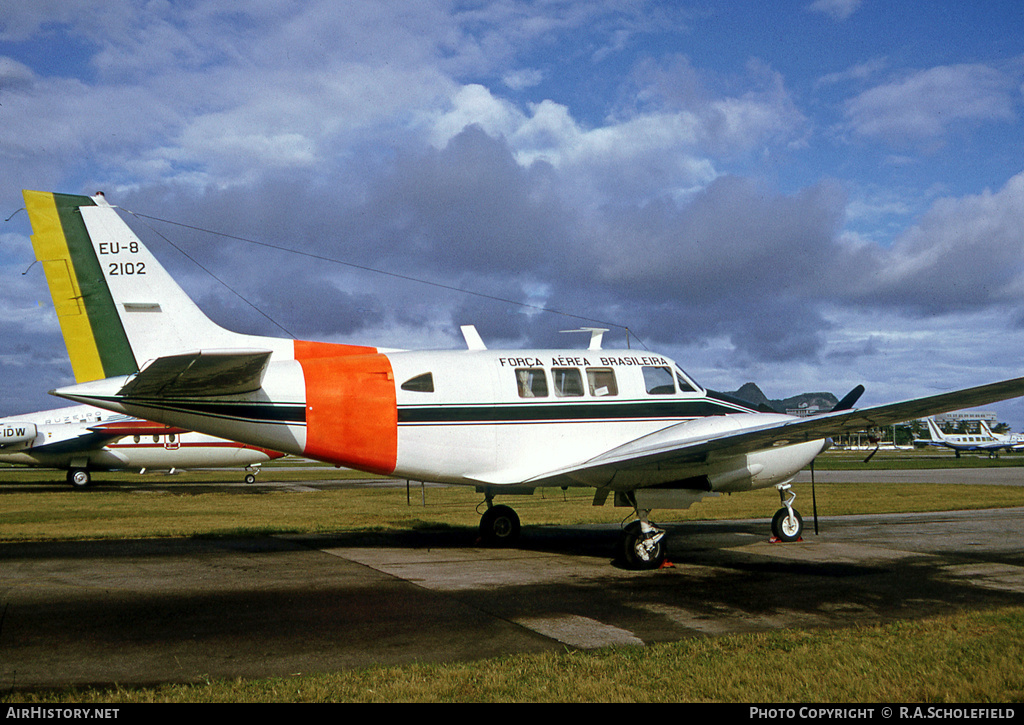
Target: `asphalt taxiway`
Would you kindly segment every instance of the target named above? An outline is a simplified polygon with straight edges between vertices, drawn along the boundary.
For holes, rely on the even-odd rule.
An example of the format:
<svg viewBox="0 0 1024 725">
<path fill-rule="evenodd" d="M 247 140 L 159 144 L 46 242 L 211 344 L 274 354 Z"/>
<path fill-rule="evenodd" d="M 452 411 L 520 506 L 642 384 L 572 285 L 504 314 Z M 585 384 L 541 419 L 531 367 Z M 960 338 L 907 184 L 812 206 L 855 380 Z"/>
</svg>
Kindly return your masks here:
<svg viewBox="0 0 1024 725">
<path fill-rule="evenodd" d="M 628 571 L 616 565 L 617 526 L 524 526 L 521 546 L 507 550 L 479 548 L 462 532 L 410 532 L 378 534 L 0 544 L 0 690 L 116 683 L 124 685 L 198 681 L 204 678 L 282 676 L 380 664 L 479 659 L 502 654 L 645 644 L 691 637 L 794 627 L 836 627 L 926 616 L 963 609 L 1024 603 L 1024 508 L 962 512 L 821 518 L 818 536 L 809 521 L 802 543 L 770 543 L 767 520 L 669 524 L 671 568 L 648 572 Z"/>
</svg>

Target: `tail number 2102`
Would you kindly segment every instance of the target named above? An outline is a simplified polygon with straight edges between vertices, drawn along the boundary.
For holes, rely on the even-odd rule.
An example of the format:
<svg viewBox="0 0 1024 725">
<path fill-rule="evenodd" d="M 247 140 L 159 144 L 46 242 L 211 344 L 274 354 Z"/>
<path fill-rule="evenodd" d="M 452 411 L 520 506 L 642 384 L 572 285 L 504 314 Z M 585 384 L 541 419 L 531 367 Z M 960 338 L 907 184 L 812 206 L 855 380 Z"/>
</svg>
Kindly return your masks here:
<svg viewBox="0 0 1024 725">
<path fill-rule="evenodd" d="M 108 262 L 108 276 L 146 275 L 144 262 Z"/>
</svg>

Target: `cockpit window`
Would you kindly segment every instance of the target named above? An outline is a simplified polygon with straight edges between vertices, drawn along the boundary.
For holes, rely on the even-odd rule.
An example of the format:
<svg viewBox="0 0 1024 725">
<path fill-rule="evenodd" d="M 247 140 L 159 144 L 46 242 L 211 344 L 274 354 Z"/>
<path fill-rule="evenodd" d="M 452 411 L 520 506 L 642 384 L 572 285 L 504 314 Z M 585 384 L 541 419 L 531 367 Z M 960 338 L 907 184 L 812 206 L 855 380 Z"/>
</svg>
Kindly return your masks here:
<svg viewBox="0 0 1024 725">
<path fill-rule="evenodd" d="M 586 368 L 589 391 L 592 396 L 601 397 L 618 395 L 617 385 L 614 370 L 610 368 Z"/>
<path fill-rule="evenodd" d="M 546 376 L 543 368 L 517 368 L 515 371 L 517 381 L 519 396 L 523 398 L 528 398 L 547 397 L 548 395 Z"/>
<path fill-rule="evenodd" d="M 552 368 L 552 375 L 555 395 L 561 397 L 576 397 L 584 395 L 584 391 L 581 372 L 576 368 Z"/>
<path fill-rule="evenodd" d="M 423 392 L 430 393 L 434 392 L 434 385 L 432 373 L 428 372 L 409 379 L 400 386 L 402 390 L 414 392 Z"/>
<path fill-rule="evenodd" d="M 657 366 L 644 366 L 642 369 L 646 390 L 648 394 L 657 395 L 671 395 L 675 393 L 674 377 L 670 368 Z"/>
<path fill-rule="evenodd" d="M 677 367 L 675 371 L 675 377 L 681 392 L 696 392 L 699 390 L 696 386 L 682 370 Z"/>
</svg>

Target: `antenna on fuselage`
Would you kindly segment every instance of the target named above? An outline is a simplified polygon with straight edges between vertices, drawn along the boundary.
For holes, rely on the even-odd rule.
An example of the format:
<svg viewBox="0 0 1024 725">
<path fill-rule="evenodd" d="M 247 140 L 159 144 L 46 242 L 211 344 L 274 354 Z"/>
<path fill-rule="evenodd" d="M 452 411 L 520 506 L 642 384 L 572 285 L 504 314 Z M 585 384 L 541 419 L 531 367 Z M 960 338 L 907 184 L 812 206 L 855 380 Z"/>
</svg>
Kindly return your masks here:
<svg viewBox="0 0 1024 725">
<path fill-rule="evenodd" d="M 474 325 L 464 325 L 460 328 L 461 330 L 467 345 L 467 349 L 472 350 L 483 350 L 487 349 L 482 339 Z"/>
<path fill-rule="evenodd" d="M 591 337 L 588 349 L 591 350 L 600 350 L 602 345 L 603 335 L 609 329 L 603 328 L 584 327 L 576 330 L 564 330 L 559 332 L 566 333 L 589 332 Z"/>
</svg>

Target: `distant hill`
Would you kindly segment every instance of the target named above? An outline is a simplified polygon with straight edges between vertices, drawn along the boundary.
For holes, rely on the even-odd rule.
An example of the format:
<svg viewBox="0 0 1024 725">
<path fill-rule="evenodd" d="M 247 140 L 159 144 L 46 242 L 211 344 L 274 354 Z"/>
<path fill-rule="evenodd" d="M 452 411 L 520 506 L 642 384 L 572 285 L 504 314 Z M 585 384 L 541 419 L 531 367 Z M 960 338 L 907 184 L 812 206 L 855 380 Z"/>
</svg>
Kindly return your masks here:
<svg viewBox="0 0 1024 725">
<path fill-rule="evenodd" d="M 832 409 L 840 401 L 834 394 L 827 392 L 805 393 L 784 399 L 768 399 L 755 383 L 749 381 L 736 391 L 723 393 L 726 395 L 747 403 L 758 410 L 784 413 L 789 410 L 805 407 L 817 407 L 819 411 L 824 412 Z"/>
</svg>

